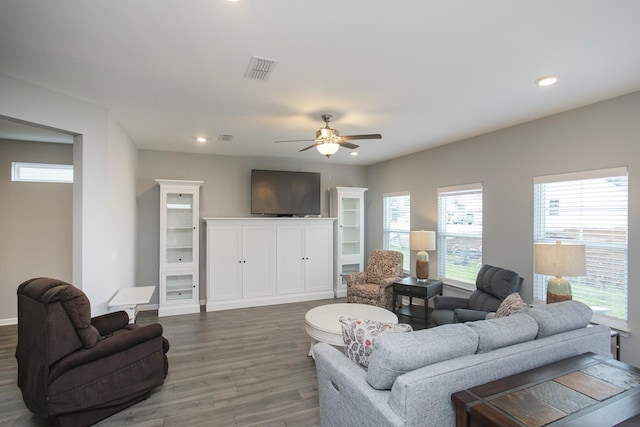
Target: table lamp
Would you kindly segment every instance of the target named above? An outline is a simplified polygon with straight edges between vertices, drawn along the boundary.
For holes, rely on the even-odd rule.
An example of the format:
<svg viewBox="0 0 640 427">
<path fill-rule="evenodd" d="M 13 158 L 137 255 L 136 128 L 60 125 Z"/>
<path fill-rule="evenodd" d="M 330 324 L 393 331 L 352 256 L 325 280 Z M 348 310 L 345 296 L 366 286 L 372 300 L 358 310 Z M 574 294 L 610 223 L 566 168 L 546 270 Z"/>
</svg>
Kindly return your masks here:
<svg viewBox="0 0 640 427">
<path fill-rule="evenodd" d="M 436 248 L 436 235 L 434 231 L 426 231 L 423 230 L 419 231 L 410 231 L 410 249 L 419 251 L 416 256 L 416 276 L 419 281 L 427 281 L 429 274 L 429 257 L 426 251 L 435 250 Z"/>
<path fill-rule="evenodd" d="M 558 302 L 572 299 L 571 288 L 570 284 L 563 276 L 586 276 L 586 269 L 585 244 L 562 244 L 559 240 L 555 243 L 534 243 L 534 270 L 537 274 L 550 275 L 547 287 L 546 303 Z"/>
</svg>

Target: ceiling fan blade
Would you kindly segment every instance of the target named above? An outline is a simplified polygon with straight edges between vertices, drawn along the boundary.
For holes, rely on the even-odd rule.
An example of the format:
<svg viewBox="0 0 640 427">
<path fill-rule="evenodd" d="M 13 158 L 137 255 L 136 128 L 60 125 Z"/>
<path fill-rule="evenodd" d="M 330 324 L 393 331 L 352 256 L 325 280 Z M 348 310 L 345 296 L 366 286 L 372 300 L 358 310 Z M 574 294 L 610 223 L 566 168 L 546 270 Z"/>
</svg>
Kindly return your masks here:
<svg viewBox="0 0 640 427">
<path fill-rule="evenodd" d="M 364 134 L 362 135 L 352 135 L 342 136 L 340 137 L 344 140 L 351 140 L 370 139 L 381 139 L 383 135 L 379 134 Z"/>
<path fill-rule="evenodd" d="M 296 140 L 282 140 L 274 141 L 275 143 L 292 142 L 302 142 L 315 141 L 315 139 L 300 139 Z"/>
<path fill-rule="evenodd" d="M 354 144 L 347 142 L 342 142 L 339 144 L 343 147 L 350 149 L 354 149 L 359 148 L 359 145 Z"/>
<path fill-rule="evenodd" d="M 317 146 L 318 144 L 319 143 L 315 143 L 307 147 L 300 150 L 298 151 L 301 152 L 302 152 Z"/>
</svg>

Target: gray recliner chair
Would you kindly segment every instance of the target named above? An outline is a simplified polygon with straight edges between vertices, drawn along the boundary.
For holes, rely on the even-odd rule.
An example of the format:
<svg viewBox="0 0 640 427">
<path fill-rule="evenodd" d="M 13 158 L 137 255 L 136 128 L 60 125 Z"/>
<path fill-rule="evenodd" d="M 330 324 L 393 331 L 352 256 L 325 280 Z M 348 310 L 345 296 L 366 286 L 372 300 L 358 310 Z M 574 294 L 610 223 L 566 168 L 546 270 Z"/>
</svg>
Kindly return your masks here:
<svg viewBox="0 0 640 427">
<path fill-rule="evenodd" d="M 435 296 L 434 301 L 434 310 L 431 316 L 432 321 L 436 325 L 455 323 L 460 323 L 485 319 L 488 313 L 495 312 L 506 297 L 515 292 L 519 292 L 522 286 L 523 280 L 518 274 L 513 271 L 485 264 L 478 273 L 476 281 L 476 290 L 467 298 L 444 296 Z"/>
</svg>

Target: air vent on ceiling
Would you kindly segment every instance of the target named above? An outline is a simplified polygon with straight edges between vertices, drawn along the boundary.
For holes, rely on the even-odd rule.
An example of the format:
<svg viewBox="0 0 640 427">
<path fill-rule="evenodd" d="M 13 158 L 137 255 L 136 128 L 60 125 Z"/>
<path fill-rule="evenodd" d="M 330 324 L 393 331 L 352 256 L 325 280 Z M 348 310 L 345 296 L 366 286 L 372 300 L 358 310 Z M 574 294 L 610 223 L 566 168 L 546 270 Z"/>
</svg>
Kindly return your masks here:
<svg viewBox="0 0 640 427">
<path fill-rule="evenodd" d="M 253 56 L 250 61 L 249 65 L 245 74 L 245 77 L 253 79 L 261 80 L 266 81 L 270 76 L 273 70 L 278 62 L 278 60 L 255 56 Z"/>
<path fill-rule="evenodd" d="M 233 135 L 231 134 L 220 134 L 219 136 L 219 140 L 221 141 L 228 142 L 233 140 Z"/>
</svg>

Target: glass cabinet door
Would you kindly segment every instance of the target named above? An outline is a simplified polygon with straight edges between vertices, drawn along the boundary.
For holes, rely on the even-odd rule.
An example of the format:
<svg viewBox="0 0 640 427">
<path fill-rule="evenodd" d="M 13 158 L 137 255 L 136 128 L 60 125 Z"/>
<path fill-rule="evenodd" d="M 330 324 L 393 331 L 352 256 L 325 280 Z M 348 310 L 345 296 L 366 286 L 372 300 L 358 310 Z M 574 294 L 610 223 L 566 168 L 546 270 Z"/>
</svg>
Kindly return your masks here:
<svg viewBox="0 0 640 427">
<path fill-rule="evenodd" d="M 166 276 L 166 293 L 165 297 L 167 302 L 181 300 L 190 300 L 194 298 L 194 292 L 195 286 L 193 274 L 172 274 Z"/>
<path fill-rule="evenodd" d="M 167 264 L 189 263 L 193 262 L 193 247 L 195 226 L 194 221 L 194 195 L 189 193 L 168 193 L 166 207 L 166 251 L 165 255 Z"/>
<path fill-rule="evenodd" d="M 361 232 L 360 228 L 361 228 L 360 220 L 361 216 L 361 199 L 357 197 L 343 197 L 341 200 L 341 219 L 342 221 L 340 229 L 341 233 L 341 246 L 340 250 L 343 255 L 356 255 L 360 253 L 361 249 L 361 244 L 360 240 Z"/>
</svg>

